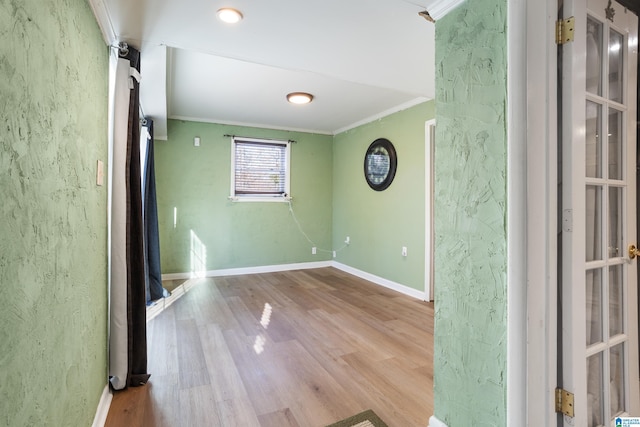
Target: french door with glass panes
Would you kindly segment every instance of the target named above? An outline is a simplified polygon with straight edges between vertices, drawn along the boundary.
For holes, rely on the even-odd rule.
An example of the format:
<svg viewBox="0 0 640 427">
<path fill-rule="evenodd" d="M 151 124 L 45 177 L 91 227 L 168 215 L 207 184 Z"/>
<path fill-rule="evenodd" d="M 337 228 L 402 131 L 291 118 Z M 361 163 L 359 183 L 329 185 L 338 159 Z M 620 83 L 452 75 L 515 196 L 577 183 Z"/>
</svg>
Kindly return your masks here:
<svg viewBox="0 0 640 427">
<path fill-rule="evenodd" d="M 561 0 L 561 15 L 575 18 L 574 41 L 561 46 L 562 104 L 562 192 L 561 320 L 562 388 L 574 394 L 574 417 L 564 416 L 561 426 L 611 426 L 615 417 L 627 415 L 640 416 L 638 377 L 637 260 L 629 248 L 637 244 L 635 163 L 636 147 L 637 17 L 618 4 L 607 0 Z"/>
</svg>

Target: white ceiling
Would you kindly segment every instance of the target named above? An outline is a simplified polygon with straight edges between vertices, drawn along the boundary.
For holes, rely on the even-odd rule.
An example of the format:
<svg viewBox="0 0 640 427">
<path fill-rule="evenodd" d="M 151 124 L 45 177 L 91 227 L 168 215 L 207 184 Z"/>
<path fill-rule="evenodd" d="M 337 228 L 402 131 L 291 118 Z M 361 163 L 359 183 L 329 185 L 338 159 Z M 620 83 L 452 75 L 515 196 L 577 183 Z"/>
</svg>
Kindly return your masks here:
<svg viewBox="0 0 640 427">
<path fill-rule="evenodd" d="M 166 118 L 178 118 L 332 134 L 434 97 L 434 25 L 418 15 L 427 0 L 327 0 L 319 1 L 285 0 L 89 0 L 108 43 L 124 41 L 141 50 L 141 101 L 145 114 L 156 119 L 156 138 L 166 137 Z M 245 18 L 236 25 L 223 24 L 215 16 L 220 7 L 233 7 L 243 12 Z M 304 106 L 287 104 L 286 93 L 304 90 L 315 95 L 314 103 Z"/>
</svg>

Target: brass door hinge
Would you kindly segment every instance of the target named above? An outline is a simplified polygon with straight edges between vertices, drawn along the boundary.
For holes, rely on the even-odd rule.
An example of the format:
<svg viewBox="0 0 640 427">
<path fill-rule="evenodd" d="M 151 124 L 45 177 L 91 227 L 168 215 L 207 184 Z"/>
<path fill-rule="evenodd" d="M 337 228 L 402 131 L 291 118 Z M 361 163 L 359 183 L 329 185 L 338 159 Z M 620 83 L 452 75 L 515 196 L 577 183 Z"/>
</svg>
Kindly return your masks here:
<svg viewBox="0 0 640 427">
<path fill-rule="evenodd" d="M 574 41 L 575 18 L 571 17 L 563 20 L 558 20 L 556 23 L 556 43 L 561 45 L 570 42 Z"/>
<path fill-rule="evenodd" d="M 567 391 L 560 388 L 556 388 L 555 392 L 556 402 L 555 406 L 555 410 L 557 413 L 561 413 L 565 415 L 574 418 L 574 395 Z"/>
</svg>

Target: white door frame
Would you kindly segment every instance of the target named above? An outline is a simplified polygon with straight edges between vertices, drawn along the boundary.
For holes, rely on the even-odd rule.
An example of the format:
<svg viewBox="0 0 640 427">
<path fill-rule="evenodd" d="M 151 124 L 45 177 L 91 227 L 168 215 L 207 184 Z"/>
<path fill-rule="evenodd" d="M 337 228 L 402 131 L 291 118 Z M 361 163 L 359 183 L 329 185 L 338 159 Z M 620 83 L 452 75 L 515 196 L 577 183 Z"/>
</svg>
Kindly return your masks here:
<svg viewBox="0 0 640 427">
<path fill-rule="evenodd" d="M 431 129 L 435 127 L 436 119 L 432 119 L 425 122 L 425 220 L 425 286 L 424 291 L 425 301 L 429 302 L 434 300 L 434 271 L 433 266 L 434 262 L 434 232 L 433 234 L 434 218 L 433 210 L 434 204 L 434 184 L 433 180 L 434 174 L 435 133 Z"/>
<path fill-rule="evenodd" d="M 507 327 L 507 426 L 522 425 L 522 421 L 527 410 L 527 309 L 527 226 L 528 222 L 527 201 L 528 175 L 527 158 L 528 137 L 527 132 L 527 45 L 528 38 L 525 32 L 527 25 L 527 3 L 519 1 L 509 1 L 507 8 L 507 134 Z"/>
<path fill-rule="evenodd" d="M 526 63 L 525 94 L 520 94 L 524 99 L 526 111 L 525 125 L 526 133 L 526 243 L 520 242 L 526 246 L 526 302 L 522 305 L 513 306 L 510 299 L 509 306 L 515 309 L 526 307 L 526 376 L 521 385 L 509 382 L 509 396 L 515 386 L 517 391 L 523 389 L 526 396 L 526 416 L 514 411 L 519 408 L 508 405 L 509 425 L 520 425 L 525 418 L 528 426 L 555 427 L 557 423 L 557 416 L 554 409 L 557 374 L 557 260 L 558 165 L 557 112 L 557 60 L 555 38 L 555 25 L 558 7 L 557 0 L 526 0 L 526 17 L 522 33 L 525 40 Z M 510 50 L 522 48 L 522 43 L 514 44 L 514 36 L 509 36 Z M 518 244 L 510 239 L 509 243 Z M 510 56 L 510 68 L 513 63 Z M 510 91 L 514 89 L 510 84 Z"/>
</svg>

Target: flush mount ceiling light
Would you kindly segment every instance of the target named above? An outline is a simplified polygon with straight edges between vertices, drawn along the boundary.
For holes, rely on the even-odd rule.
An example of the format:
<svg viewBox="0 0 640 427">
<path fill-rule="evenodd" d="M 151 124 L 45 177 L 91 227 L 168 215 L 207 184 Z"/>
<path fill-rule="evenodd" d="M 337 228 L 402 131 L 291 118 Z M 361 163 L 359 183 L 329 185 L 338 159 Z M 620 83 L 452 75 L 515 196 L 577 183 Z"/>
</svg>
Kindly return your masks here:
<svg viewBox="0 0 640 427">
<path fill-rule="evenodd" d="M 235 9 L 231 8 L 222 8 L 217 11 L 217 16 L 221 21 L 232 24 L 236 23 L 243 19 L 243 16 L 241 12 Z"/>
<path fill-rule="evenodd" d="M 313 99 L 314 98 L 312 94 L 307 93 L 303 92 L 292 92 L 294 93 L 290 93 L 287 95 L 287 99 L 290 103 L 297 104 L 306 104 L 310 103 Z"/>
</svg>

